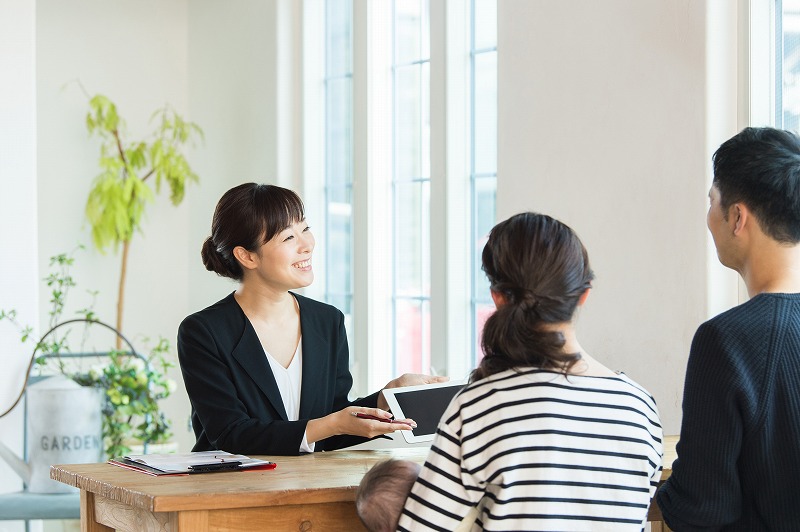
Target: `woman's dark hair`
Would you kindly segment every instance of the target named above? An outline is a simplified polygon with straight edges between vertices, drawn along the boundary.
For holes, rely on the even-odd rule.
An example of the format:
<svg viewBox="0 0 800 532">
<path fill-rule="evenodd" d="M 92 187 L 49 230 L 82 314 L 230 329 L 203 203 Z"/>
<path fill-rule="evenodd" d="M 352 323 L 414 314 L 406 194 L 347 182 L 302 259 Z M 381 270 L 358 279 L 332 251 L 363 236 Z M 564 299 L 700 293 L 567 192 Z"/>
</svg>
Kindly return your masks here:
<svg viewBox="0 0 800 532">
<path fill-rule="evenodd" d="M 211 235 L 204 242 L 201 251 L 202 260 L 207 270 L 215 272 L 221 276 L 241 281 L 243 277 L 243 270 L 232 252 L 235 247 L 241 246 L 251 252 L 255 252 L 278 233 L 291 225 L 304 219 L 304 209 L 302 201 L 295 192 L 278 186 L 252 183 L 246 183 L 228 190 L 218 202 L 212 220 Z"/>
<path fill-rule="evenodd" d="M 487 320 L 482 335 L 483 359 L 470 378 L 475 381 L 505 370 L 517 367 L 534 367 L 557 370 L 566 373 L 580 358 L 580 353 L 563 353 L 565 340 L 562 333 L 546 329 L 546 324 L 571 322 L 581 295 L 590 287 L 594 275 L 590 267 L 586 249 L 570 227 L 546 215 L 528 212 L 516 215 L 498 224 L 492 229 L 482 254 L 483 269 L 489 279 L 492 291 L 502 296 L 505 302 Z"/>
</svg>

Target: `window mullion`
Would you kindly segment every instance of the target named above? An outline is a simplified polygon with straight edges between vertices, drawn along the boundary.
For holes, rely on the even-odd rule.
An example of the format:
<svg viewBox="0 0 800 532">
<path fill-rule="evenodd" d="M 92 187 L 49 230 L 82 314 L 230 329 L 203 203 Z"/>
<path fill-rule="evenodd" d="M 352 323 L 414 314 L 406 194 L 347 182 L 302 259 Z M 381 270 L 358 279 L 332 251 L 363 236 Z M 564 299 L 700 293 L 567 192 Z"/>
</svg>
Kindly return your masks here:
<svg viewBox="0 0 800 532">
<path fill-rule="evenodd" d="M 393 377 L 389 358 L 392 352 L 391 287 L 387 280 L 392 278 L 391 218 L 393 210 L 390 192 L 391 185 L 391 74 L 391 3 L 354 0 L 354 71 L 353 75 L 354 105 L 354 178 L 353 187 L 354 209 L 354 312 L 356 327 L 357 378 L 366 383 L 362 393 L 380 388 Z"/>
</svg>

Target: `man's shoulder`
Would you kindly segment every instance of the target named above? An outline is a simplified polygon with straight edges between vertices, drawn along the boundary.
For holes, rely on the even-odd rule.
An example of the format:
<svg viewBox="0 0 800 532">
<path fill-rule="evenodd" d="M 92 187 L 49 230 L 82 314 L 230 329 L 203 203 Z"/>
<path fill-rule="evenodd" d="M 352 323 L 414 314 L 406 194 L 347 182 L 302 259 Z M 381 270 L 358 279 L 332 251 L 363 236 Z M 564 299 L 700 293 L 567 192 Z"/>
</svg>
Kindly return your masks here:
<svg viewBox="0 0 800 532">
<path fill-rule="evenodd" d="M 724 327 L 745 321 L 754 313 L 747 307 L 747 303 L 743 303 L 727 310 L 717 315 L 710 318 L 700 326 L 713 328 Z"/>
<path fill-rule="evenodd" d="M 708 320 L 700 326 L 695 334 L 693 345 L 703 350 L 707 357 L 709 352 L 724 352 L 734 356 L 739 361 L 743 357 L 750 359 L 758 359 L 767 354 L 769 340 L 777 331 L 792 327 L 800 334 L 800 319 L 791 319 L 793 314 L 800 314 L 800 297 L 786 298 L 779 294 L 761 294 Z"/>
<path fill-rule="evenodd" d="M 776 320 L 780 320 L 787 312 L 777 313 L 776 308 L 783 307 L 789 310 L 789 314 L 795 313 L 800 315 L 800 294 L 760 294 L 751 299 L 715 316 L 704 323 L 701 327 L 705 327 L 717 329 L 724 328 L 739 328 L 752 329 L 762 327 L 772 328 Z"/>
</svg>

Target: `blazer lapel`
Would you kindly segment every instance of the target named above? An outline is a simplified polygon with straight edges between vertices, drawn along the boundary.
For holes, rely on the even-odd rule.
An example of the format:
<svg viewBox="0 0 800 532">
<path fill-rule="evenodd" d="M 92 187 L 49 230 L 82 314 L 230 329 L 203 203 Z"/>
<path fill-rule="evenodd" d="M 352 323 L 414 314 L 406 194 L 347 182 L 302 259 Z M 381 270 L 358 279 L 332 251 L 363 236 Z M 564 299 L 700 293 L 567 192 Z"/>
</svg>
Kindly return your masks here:
<svg viewBox="0 0 800 532">
<path fill-rule="evenodd" d="M 262 346 L 249 320 L 245 316 L 245 328 L 241 339 L 233 351 L 232 356 L 237 360 L 266 396 L 273 407 L 279 414 L 284 421 L 288 419 L 277 384 Z"/>
<path fill-rule="evenodd" d="M 331 370 L 325 362 L 327 350 L 330 349 L 323 335 L 319 329 L 319 324 L 316 316 L 307 311 L 304 311 L 302 297 L 297 297 L 300 310 L 303 364 L 301 396 L 299 414 L 299 419 L 305 419 L 313 417 L 315 406 L 321 397 L 321 391 L 325 388 L 326 382 L 325 372 Z"/>
</svg>

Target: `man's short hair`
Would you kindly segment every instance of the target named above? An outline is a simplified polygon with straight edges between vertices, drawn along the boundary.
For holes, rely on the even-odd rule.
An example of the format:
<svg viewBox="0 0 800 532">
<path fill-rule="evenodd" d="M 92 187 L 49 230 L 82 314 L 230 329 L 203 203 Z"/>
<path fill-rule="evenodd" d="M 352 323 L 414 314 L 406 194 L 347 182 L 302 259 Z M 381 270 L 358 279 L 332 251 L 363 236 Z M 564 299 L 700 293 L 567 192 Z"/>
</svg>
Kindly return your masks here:
<svg viewBox="0 0 800 532">
<path fill-rule="evenodd" d="M 792 132 L 773 128 L 763 127 L 759 128 L 746 128 L 720 146 L 713 156 L 714 182 L 720 193 L 720 203 L 726 218 L 729 207 L 735 203 L 743 203 L 754 213 L 763 231 L 778 242 L 794 244 L 800 242 L 800 138 Z"/>
<path fill-rule="evenodd" d="M 356 495 L 356 509 L 359 517 L 369 532 L 394 532 L 397 528 L 398 521 L 411 488 L 416 480 L 420 470 L 420 464 L 407 460 L 389 459 L 376 464 L 366 473 L 359 485 Z"/>
</svg>

